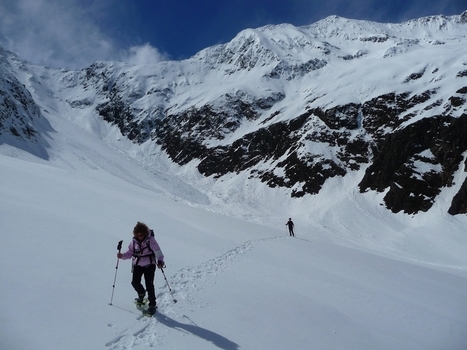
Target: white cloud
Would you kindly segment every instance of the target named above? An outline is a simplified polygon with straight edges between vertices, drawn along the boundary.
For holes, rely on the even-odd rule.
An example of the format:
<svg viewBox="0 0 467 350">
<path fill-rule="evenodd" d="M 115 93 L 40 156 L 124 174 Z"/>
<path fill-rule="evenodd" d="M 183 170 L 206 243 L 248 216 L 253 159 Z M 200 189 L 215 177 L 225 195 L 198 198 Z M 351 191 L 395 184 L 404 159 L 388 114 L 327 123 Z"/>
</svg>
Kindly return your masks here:
<svg viewBox="0 0 467 350">
<path fill-rule="evenodd" d="M 168 57 L 160 52 L 158 49 L 152 46 L 148 42 L 144 45 L 131 47 L 127 56 L 124 60 L 129 63 L 135 65 L 140 65 L 151 64 L 163 61 L 168 59 Z"/>
<path fill-rule="evenodd" d="M 148 44 L 140 46 L 135 46 L 126 51 L 122 49 L 123 44 L 117 40 L 121 38 L 114 33 L 115 39 L 108 34 L 104 33 L 103 29 L 110 33 L 109 27 L 116 28 L 113 18 L 113 14 L 123 12 L 119 1 L 113 0 L 84 1 L 80 0 L 2 0 L 0 4 L 0 45 L 16 54 L 21 58 L 33 63 L 53 67 L 62 67 L 72 69 L 81 69 L 97 61 L 117 60 L 121 59 L 136 64 L 143 64 L 157 62 L 164 59 L 163 55 L 155 48 Z"/>
<path fill-rule="evenodd" d="M 81 68 L 88 65 L 96 60 L 108 59 L 116 53 L 115 44 L 112 39 L 103 34 L 86 13 L 87 9 L 82 7 L 78 1 L 72 0 L 55 1 L 51 0 L 7 0 L 0 7 L 0 45 L 17 54 L 22 58 L 37 64 L 56 67 Z"/>
</svg>

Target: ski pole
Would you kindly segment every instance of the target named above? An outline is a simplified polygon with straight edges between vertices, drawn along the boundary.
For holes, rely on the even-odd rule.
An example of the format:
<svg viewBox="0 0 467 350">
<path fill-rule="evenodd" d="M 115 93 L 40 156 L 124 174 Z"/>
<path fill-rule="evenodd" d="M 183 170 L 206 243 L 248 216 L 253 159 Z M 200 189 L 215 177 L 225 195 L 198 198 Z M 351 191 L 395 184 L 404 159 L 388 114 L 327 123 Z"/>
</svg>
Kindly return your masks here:
<svg viewBox="0 0 467 350">
<path fill-rule="evenodd" d="M 112 292 L 111 299 L 109 305 L 113 305 L 112 304 L 114 293 L 116 281 L 118 269 L 118 264 L 120 259 L 118 257 L 117 259 L 115 275 L 114 279 Z M 123 241 L 122 240 L 118 242 L 117 249 L 119 253 L 121 252 L 122 244 Z"/>
<path fill-rule="evenodd" d="M 168 288 L 170 292 L 173 299 L 173 302 L 176 303 L 177 303 L 177 301 L 174 297 L 173 292 L 168 282 L 164 271 L 162 267 L 161 269 L 162 273 L 166 282 Z"/>
</svg>

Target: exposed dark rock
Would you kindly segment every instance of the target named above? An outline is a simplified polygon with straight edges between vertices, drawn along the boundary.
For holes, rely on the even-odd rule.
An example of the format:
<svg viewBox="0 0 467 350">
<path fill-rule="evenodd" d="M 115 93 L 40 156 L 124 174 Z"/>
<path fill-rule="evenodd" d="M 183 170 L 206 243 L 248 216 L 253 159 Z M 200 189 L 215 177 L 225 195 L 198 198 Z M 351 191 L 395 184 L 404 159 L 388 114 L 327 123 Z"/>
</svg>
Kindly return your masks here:
<svg viewBox="0 0 467 350">
<path fill-rule="evenodd" d="M 289 149 L 291 145 L 294 145 L 298 140 L 299 136 L 294 136 L 293 132 L 299 129 L 304 123 L 308 117 L 307 113 L 287 123 L 282 122 L 274 124 L 266 128 L 260 128 L 256 132 L 248 134 L 228 146 L 217 147 L 211 150 L 202 160 L 198 166 L 198 170 L 205 176 L 210 176 L 214 174 L 218 176 L 224 175 L 230 172 L 236 172 L 244 170 L 257 164 L 261 161 L 276 160 L 283 156 Z"/>
<path fill-rule="evenodd" d="M 461 186 L 459 190 L 453 198 L 450 208 L 448 209 L 448 213 L 452 215 L 461 214 L 467 214 L 467 179 L 465 179 Z M 467 172 L 467 162 L 465 162 L 464 165 L 464 172 Z"/>
<path fill-rule="evenodd" d="M 360 41 L 366 42 L 370 42 L 379 43 L 385 42 L 389 39 L 388 35 L 377 35 L 373 36 L 365 37 L 360 38 Z"/>
<path fill-rule="evenodd" d="M 11 134 L 20 139 L 31 142 L 37 143 L 40 137 L 38 132 L 34 126 L 34 119 L 40 119 L 42 114 L 25 87 L 19 83 L 16 79 L 12 80 L 8 79 L 4 81 L 5 90 L 0 90 L 0 135 L 8 130 L 2 130 L 4 126 L 10 125 L 9 130 Z"/>
<path fill-rule="evenodd" d="M 359 128 L 358 121 L 358 117 L 360 110 L 361 106 L 357 104 L 352 103 L 346 105 L 334 107 L 325 111 L 320 108 L 316 108 L 311 112 L 317 116 L 331 129 L 335 129 L 337 130 L 342 128 L 351 130 Z"/>
<path fill-rule="evenodd" d="M 413 73 L 404 80 L 404 83 L 407 83 L 411 81 L 420 79 L 424 74 L 426 70 L 426 68 L 421 71 L 416 73 Z"/>
<path fill-rule="evenodd" d="M 382 192 L 389 188 L 384 200 L 388 208 L 395 212 L 403 211 L 410 214 L 420 211 L 426 211 L 431 207 L 436 196 L 442 186 L 452 186 L 453 176 L 462 158 L 462 153 L 467 150 L 467 138 L 463 137 L 467 128 L 467 115 L 463 114 L 460 118 L 441 116 L 426 118 L 388 135 L 359 185 L 362 192 L 370 189 Z M 423 157 L 424 152 L 433 157 Z M 433 166 L 424 166 L 419 163 L 431 164 Z"/>
<path fill-rule="evenodd" d="M 322 68 L 327 65 L 327 61 L 322 59 L 313 59 L 301 64 L 290 64 L 284 61 L 279 62 L 276 66 L 267 76 L 271 78 L 275 78 L 277 79 L 282 78 L 287 80 L 291 80 L 297 77 L 301 77 L 310 72 L 318 69 Z"/>
</svg>

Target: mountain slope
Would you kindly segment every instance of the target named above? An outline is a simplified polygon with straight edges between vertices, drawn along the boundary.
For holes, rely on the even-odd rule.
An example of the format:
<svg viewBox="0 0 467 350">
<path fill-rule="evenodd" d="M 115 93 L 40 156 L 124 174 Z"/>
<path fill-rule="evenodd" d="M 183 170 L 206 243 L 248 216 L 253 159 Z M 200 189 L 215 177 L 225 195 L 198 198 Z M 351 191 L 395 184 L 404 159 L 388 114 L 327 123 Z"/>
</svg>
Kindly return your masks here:
<svg viewBox="0 0 467 350">
<path fill-rule="evenodd" d="M 358 200 L 327 215 L 326 226 L 304 225 L 302 220 L 296 220 L 296 238 L 289 238 L 286 232 L 284 215 L 270 218 L 266 225 L 235 218 L 244 214 L 239 208 L 232 217 L 167 198 L 154 177 L 146 176 L 121 153 L 78 129 L 63 149 L 59 135 L 55 135 L 50 160 L 25 160 L 24 156 L 10 157 L 0 153 L 0 202 L 2 242 L 5 248 L 0 257 L 0 263 L 4 268 L 0 277 L 0 348 L 17 350 L 62 349 L 144 350 L 157 348 L 172 349 L 329 349 L 420 350 L 433 349 L 460 350 L 467 344 L 466 301 L 467 293 L 465 217 L 448 217 L 439 221 L 439 216 L 423 213 L 424 226 L 417 220 L 408 220 L 401 230 L 402 214 L 397 218 L 387 210 L 378 212 Z M 133 303 L 135 293 L 131 285 L 130 261 L 120 261 L 116 271 L 117 242 L 123 240 L 124 249 L 129 243 L 136 220 L 143 220 L 154 229 L 165 256 L 167 278 L 178 302 L 174 303 L 160 271 L 156 273 L 158 312 L 155 319 L 140 316 Z M 66 132 L 67 123 L 60 124 L 53 122 L 58 133 Z M 332 206 L 334 199 L 329 195 L 329 202 L 322 199 L 321 206 Z M 123 178 L 121 171 L 131 169 L 131 177 Z M 314 218 L 321 218 L 317 210 Z"/>
<path fill-rule="evenodd" d="M 457 170 L 464 167 L 467 144 L 462 135 L 466 129 L 467 61 L 467 12 L 457 16 L 432 16 L 395 25 L 351 20 L 333 16 L 311 25 L 297 28 L 291 25 L 270 26 L 242 31 L 229 43 L 207 48 L 188 60 L 164 62 L 148 66 L 134 66 L 113 62 L 98 62 L 81 71 L 45 71 L 40 67 L 27 66 L 29 75 L 20 74 L 20 63 L 15 68 L 26 87 L 37 81 L 50 92 L 50 96 L 70 118 L 88 124 L 93 118 L 100 118 L 117 127 L 124 136 L 140 147 L 140 160 L 157 167 L 153 154 L 162 152 L 183 168 L 174 168 L 180 176 L 195 171 L 217 182 L 237 173 L 236 186 L 245 189 L 254 178 L 269 187 L 279 189 L 292 198 L 322 195 L 322 188 L 330 179 L 344 177 L 359 171 L 358 181 L 351 185 L 362 192 L 373 191 L 384 193 L 383 202 L 389 210 L 413 214 L 431 209 L 443 188 L 455 186 L 457 190 L 446 209 L 450 214 L 467 213 L 467 183 L 453 183 Z M 43 97 L 32 91 L 35 101 L 42 106 L 46 104 Z M 196 188 L 206 182 L 201 179 L 192 183 Z M 216 193 L 219 197 L 229 198 L 229 193 Z M 117 139 L 101 134 L 110 143 Z M 193 175 L 184 179 L 193 182 Z"/>
<path fill-rule="evenodd" d="M 34 100 L 29 90 L 18 79 L 14 67 L 18 69 L 27 70 L 26 66 L 13 54 L 0 48 L 0 144 L 5 143 L 24 149 L 33 154 L 45 158 L 47 153 L 45 149 L 46 145 L 43 135 L 51 131 L 50 124 L 42 115 L 39 107 Z"/>
</svg>

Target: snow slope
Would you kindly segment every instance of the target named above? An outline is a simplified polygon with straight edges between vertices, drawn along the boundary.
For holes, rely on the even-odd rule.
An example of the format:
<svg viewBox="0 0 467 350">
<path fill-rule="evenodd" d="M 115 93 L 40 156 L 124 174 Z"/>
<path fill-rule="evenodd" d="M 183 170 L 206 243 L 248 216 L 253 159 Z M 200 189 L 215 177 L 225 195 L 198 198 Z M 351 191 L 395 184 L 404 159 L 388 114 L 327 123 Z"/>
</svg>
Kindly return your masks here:
<svg viewBox="0 0 467 350">
<path fill-rule="evenodd" d="M 285 200 L 286 195 L 252 182 L 249 194 L 230 187 L 234 180 L 227 177 L 219 184 L 234 197 L 234 206 L 193 188 L 164 170 L 176 166 L 161 158 L 159 169 L 150 168 L 135 161 L 136 151 L 130 143 L 117 147 L 101 139 L 99 131 L 109 126 L 97 120 L 69 120 L 57 106 L 50 105 L 45 115 L 53 130 L 46 135 L 49 160 L 40 159 L 9 144 L 0 145 L 0 230 L 2 237 L 0 288 L 0 348 L 18 350 L 53 349 L 375 349 L 428 349 L 459 350 L 467 348 L 467 236 L 465 232 L 467 217 L 446 215 L 441 200 L 428 212 L 414 217 L 392 214 L 377 205 L 376 195 L 341 190 L 348 178 L 328 183 L 319 202 L 314 199 Z M 116 271 L 116 245 L 119 240 L 129 243 L 133 226 L 140 219 L 154 229 L 166 257 L 166 275 L 178 301 L 174 304 L 160 272 L 156 277 L 159 312 L 155 318 L 141 318 L 132 302 L 135 294 L 130 285 L 130 262 L 121 260 Z M 297 238 L 288 238 L 284 224 L 290 215 L 295 221 Z M 112 307 L 110 303 L 115 272 L 117 276 Z M 109 128 L 104 134 L 119 137 L 115 129 Z"/>
</svg>

